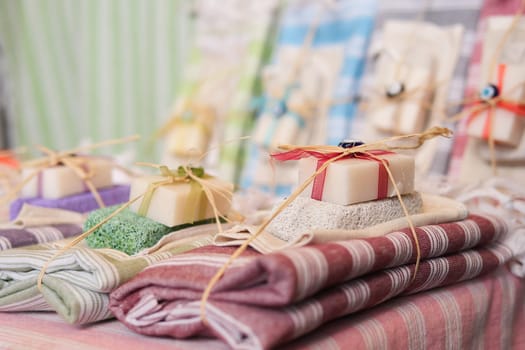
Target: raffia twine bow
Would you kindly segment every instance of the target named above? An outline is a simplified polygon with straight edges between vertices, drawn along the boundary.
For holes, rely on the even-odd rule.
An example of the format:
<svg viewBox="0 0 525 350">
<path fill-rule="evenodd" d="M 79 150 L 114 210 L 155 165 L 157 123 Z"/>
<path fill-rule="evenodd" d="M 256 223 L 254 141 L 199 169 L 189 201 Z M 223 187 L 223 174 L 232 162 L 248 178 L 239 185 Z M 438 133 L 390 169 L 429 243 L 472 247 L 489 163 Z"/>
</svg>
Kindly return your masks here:
<svg viewBox="0 0 525 350">
<path fill-rule="evenodd" d="M 100 222 L 78 236 L 54 254 L 42 267 L 37 280 L 37 287 L 41 292 L 43 287 L 42 282 L 45 274 L 49 266 L 55 259 L 80 242 L 138 200 L 147 196 L 152 196 L 155 190 L 159 187 L 177 183 L 197 183 L 202 189 L 213 211 L 219 234 L 223 232 L 220 218 L 228 222 L 228 218 L 220 214 L 215 201 L 214 194 L 223 198 L 231 203 L 231 191 L 214 183 L 210 182 L 203 168 L 194 168 L 186 165 L 180 166 L 175 170 L 171 170 L 167 166 L 150 163 L 136 163 L 138 165 L 157 168 L 164 179 L 150 185 L 143 194 L 138 195 L 122 205 Z"/>
<path fill-rule="evenodd" d="M 93 195 L 99 207 L 105 207 L 100 195 L 91 180 L 95 174 L 93 170 L 89 168 L 88 164 L 90 160 L 98 159 L 109 161 L 107 157 L 85 156 L 80 156 L 76 154 L 108 146 L 126 143 L 138 140 L 140 137 L 136 135 L 131 136 L 119 139 L 113 139 L 90 145 L 82 146 L 69 150 L 57 152 L 43 146 L 35 146 L 38 150 L 47 155 L 46 157 L 35 159 L 22 163 L 22 168 L 29 168 L 34 170 L 8 193 L 0 199 L 0 204 L 5 203 L 15 198 L 20 191 L 33 179 L 38 176 L 43 171 L 51 167 L 62 165 L 71 169 L 83 182 Z M 128 171 L 122 167 L 112 163 L 112 165 L 124 171 Z"/>
<path fill-rule="evenodd" d="M 419 244 L 413 223 L 391 172 L 386 161 L 370 153 L 372 150 L 383 150 L 390 151 L 408 149 L 414 149 L 419 147 L 428 140 L 438 136 L 451 137 L 452 131 L 446 128 L 440 127 L 433 127 L 421 133 L 397 136 L 381 140 L 377 142 L 362 145 L 351 148 L 345 148 L 321 145 L 305 146 L 281 145 L 280 148 L 286 151 L 293 151 L 297 150 L 307 152 L 316 152 L 334 155 L 329 159 L 301 184 L 295 190 L 288 198 L 279 205 L 269 218 L 264 221 L 257 229 L 254 234 L 241 245 L 236 250 L 210 280 L 201 297 L 200 312 L 201 319 L 204 324 L 209 324 L 206 315 L 206 306 L 213 288 L 222 277 L 228 268 L 266 228 L 280 213 L 308 187 L 310 183 L 332 163 L 349 155 L 358 153 L 367 154 L 382 162 L 388 173 L 389 178 L 392 182 L 398 199 L 402 207 L 407 220 L 416 245 L 416 266 L 413 275 L 413 279 L 418 271 L 421 255 Z"/>
</svg>

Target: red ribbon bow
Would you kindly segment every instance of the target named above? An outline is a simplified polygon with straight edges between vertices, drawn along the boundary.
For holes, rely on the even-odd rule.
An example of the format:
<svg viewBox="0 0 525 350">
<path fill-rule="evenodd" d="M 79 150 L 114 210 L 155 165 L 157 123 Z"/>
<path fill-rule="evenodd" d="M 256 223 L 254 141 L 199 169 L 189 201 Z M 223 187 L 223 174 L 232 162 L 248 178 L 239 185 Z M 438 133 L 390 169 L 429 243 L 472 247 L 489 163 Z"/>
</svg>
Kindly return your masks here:
<svg viewBox="0 0 525 350">
<path fill-rule="evenodd" d="M 377 199 L 387 198 L 389 181 L 388 173 L 382 161 L 389 162 L 385 160 L 381 160 L 378 156 L 394 154 L 394 152 L 383 150 L 369 150 L 371 151 L 350 153 L 338 159 L 338 160 L 355 158 L 357 159 L 368 160 L 377 162 L 379 167 L 378 170 L 379 174 L 378 179 Z M 300 159 L 309 157 L 313 157 L 317 159 L 316 171 L 318 171 L 325 162 L 339 156 L 345 152 L 345 148 L 338 152 L 325 153 L 316 151 L 301 149 L 295 149 L 290 151 L 280 153 L 272 154 L 271 157 L 279 161 L 299 160 Z M 317 200 L 322 200 L 324 185 L 326 177 L 326 168 L 314 178 L 312 189 L 311 198 Z"/>
<path fill-rule="evenodd" d="M 486 105 L 486 107 L 477 110 L 472 112 L 469 118 L 467 123 L 469 124 L 486 109 L 489 109 L 488 113 L 489 113 L 488 117 L 485 121 L 482 134 L 483 138 L 488 139 L 491 133 L 491 121 L 493 117 L 493 112 L 494 108 L 491 108 L 492 106 L 510 111 L 518 116 L 525 116 L 525 104 L 519 104 L 499 98 L 493 106 L 484 100 L 479 100 L 473 103 L 474 108 L 479 105 Z M 506 64 L 499 64 L 497 74 L 497 87 L 501 96 L 503 89 L 505 72 L 506 70 Z"/>
</svg>

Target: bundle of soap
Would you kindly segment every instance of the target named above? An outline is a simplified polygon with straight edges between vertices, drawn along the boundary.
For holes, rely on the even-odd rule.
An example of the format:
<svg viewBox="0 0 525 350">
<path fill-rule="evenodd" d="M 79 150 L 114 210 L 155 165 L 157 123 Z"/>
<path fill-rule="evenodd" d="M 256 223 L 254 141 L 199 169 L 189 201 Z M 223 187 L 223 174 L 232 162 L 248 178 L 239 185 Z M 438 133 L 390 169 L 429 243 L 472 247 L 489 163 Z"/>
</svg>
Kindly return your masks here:
<svg viewBox="0 0 525 350">
<path fill-rule="evenodd" d="M 144 194 L 142 198 L 131 204 L 130 209 L 139 215 L 144 216 L 170 227 L 214 218 L 214 211 L 209 199 L 205 193 L 204 186 L 208 187 L 209 191 L 219 215 L 226 215 L 230 210 L 233 185 L 230 183 L 204 173 L 203 168 L 190 168 L 194 176 L 198 177 L 200 181 L 194 180 L 186 176 L 184 168 L 180 167 L 176 170 L 169 170 L 165 167 L 161 169 L 164 173 L 160 175 L 151 175 L 138 177 L 132 180 L 130 196 L 131 199 Z M 158 187 L 154 185 L 172 178 L 175 180 Z"/>
<path fill-rule="evenodd" d="M 142 249 L 152 246 L 165 234 L 193 225 L 209 223 L 215 220 L 213 207 L 205 193 L 205 186 L 213 198 L 213 202 L 217 211 L 220 216 L 225 216 L 230 209 L 231 195 L 234 185 L 206 174 L 202 168 L 185 168 L 180 167 L 176 170 L 170 170 L 166 167 L 160 167 L 161 175 L 140 176 L 134 179 L 131 184 L 130 199 L 140 198 L 132 203 L 129 208 L 119 213 L 86 238 L 88 245 L 94 248 L 107 247 L 123 251 L 129 254 L 134 254 Z M 105 208 L 93 212 L 86 221 L 85 228 L 87 230 L 99 223 L 114 212 L 115 208 Z M 199 181 L 195 180 L 188 176 L 186 171 L 190 171 Z"/>
<path fill-rule="evenodd" d="M 481 88 L 478 100 L 472 108 L 468 122 L 468 135 L 474 137 L 487 140 L 492 137 L 497 144 L 511 148 L 520 145 L 525 129 L 525 105 L 523 101 L 525 94 L 524 80 L 525 74 L 525 54 L 522 48 L 525 43 L 525 39 L 522 34 L 525 33 L 525 21 L 520 21 L 515 24 L 518 32 L 509 36 L 503 47 L 499 48 L 502 38 L 513 23 L 513 17 L 492 17 L 487 20 L 486 32 L 483 39 L 483 47 L 481 67 Z M 494 53 L 497 49 L 502 52 L 497 58 L 497 65 L 493 65 Z"/>
<path fill-rule="evenodd" d="M 269 232 L 282 239 L 289 240 L 315 229 L 360 229 L 405 216 L 397 195 L 396 187 L 410 215 L 418 213 L 422 210 L 422 201 L 420 195 L 414 192 L 414 161 L 413 157 L 382 150 L 370 150 L 365 152 L 351 153 L 333 162 L 334 157 L 341 156 L 344 148 L 357 146 L 363 143 L 351 143 L 341 143 L 338 152 L 326 153 L 301 148 L 273 156 L 278 160 L 299 160 L 299 184 L 304 183 L 327 162 L 331 161 L 324 170 L 316 175 L 314 179 L 291 204 L 284 208 L 268 227 Z M 390 172 L 395 182 L 395 187 L 388 173 Z"/>
<path fill-rule="evenodd" d="M 93 192 L 88 187 L 88 181 L 98 193 L 105 206 L 123 203 L 128 199 L 129 191 L 129 186 L 119 186 L 113 185 L 112 176 L 113 163 L 108 159 L 89 156 L 80 156 L 71 155 L 63 157 L 64 161 L 48 167 L 34 166 L 25 167 L 22 172 L 22 179 L 29 179 L 21 190 L 20 198 L 11 203 L 10 212 L 10 217 L 15 218 L 24 203 L 46 207 L 66 209 L 83 213 L 91 211 L 100 207 Z"/>
</svg>

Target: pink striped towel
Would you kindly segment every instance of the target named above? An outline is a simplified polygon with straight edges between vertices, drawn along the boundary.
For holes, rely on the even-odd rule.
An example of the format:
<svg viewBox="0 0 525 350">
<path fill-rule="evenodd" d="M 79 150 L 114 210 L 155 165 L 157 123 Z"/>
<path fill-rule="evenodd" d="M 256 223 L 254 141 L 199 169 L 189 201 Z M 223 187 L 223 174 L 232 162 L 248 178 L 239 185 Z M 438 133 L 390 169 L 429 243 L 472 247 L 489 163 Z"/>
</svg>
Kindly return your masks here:
<svg viewBox="0 0 525 350">
<path fill-rule="evenodd" d="M 226 260 L 232 250 L 218 247 L 208 247 L 152 265 L 132 280 L 111 293 L 110 307 L 117 318 L 137 333 L 185 338 L 199 335 L 219 337 L 234 348 L 267 348 L 275 346 L 310 332 L 328 321 L 371 307 L 399 295 L 409 294 L 470 279 L 494 269 L 511 258 L 511 251 L 504 245 L 497 242 L 507 231 L 504 223 L 493 217 L 471 216 L 460 222 L 419 227 L 417 233 L 423 259 L 414 280 L 415 244 L 408 230 L 392 233 L 383 237 L 344 241 L 293 249 L 263 256 L 251 252 L 236 260 L 214 289 L 207 305 L 208 326 L 201 321 L 199 313 L 201 294 L 209 279 Z"/>
</svg>

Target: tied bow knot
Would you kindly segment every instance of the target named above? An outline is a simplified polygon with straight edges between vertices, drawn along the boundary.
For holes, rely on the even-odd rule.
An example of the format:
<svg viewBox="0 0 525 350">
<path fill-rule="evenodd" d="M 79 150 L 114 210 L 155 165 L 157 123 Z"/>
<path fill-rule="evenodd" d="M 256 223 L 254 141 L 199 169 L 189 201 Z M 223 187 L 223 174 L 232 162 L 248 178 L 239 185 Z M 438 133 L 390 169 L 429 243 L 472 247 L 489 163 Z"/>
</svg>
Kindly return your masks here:
<svg viewBox="0 0 525 350">
<path fill-rule="evenodd" d="M 199 177 L 197 178 L 202 178 L 206 175 L 203 167 L 199 167 L 179 166 L 176 170 L 170 169 L 164 165 L 159 166 L 160 175 L 169 179 L 170 183 L 174 183 L 182 181 L 188 182 L 192 180 L 192 176 Z"/>
</svg>

